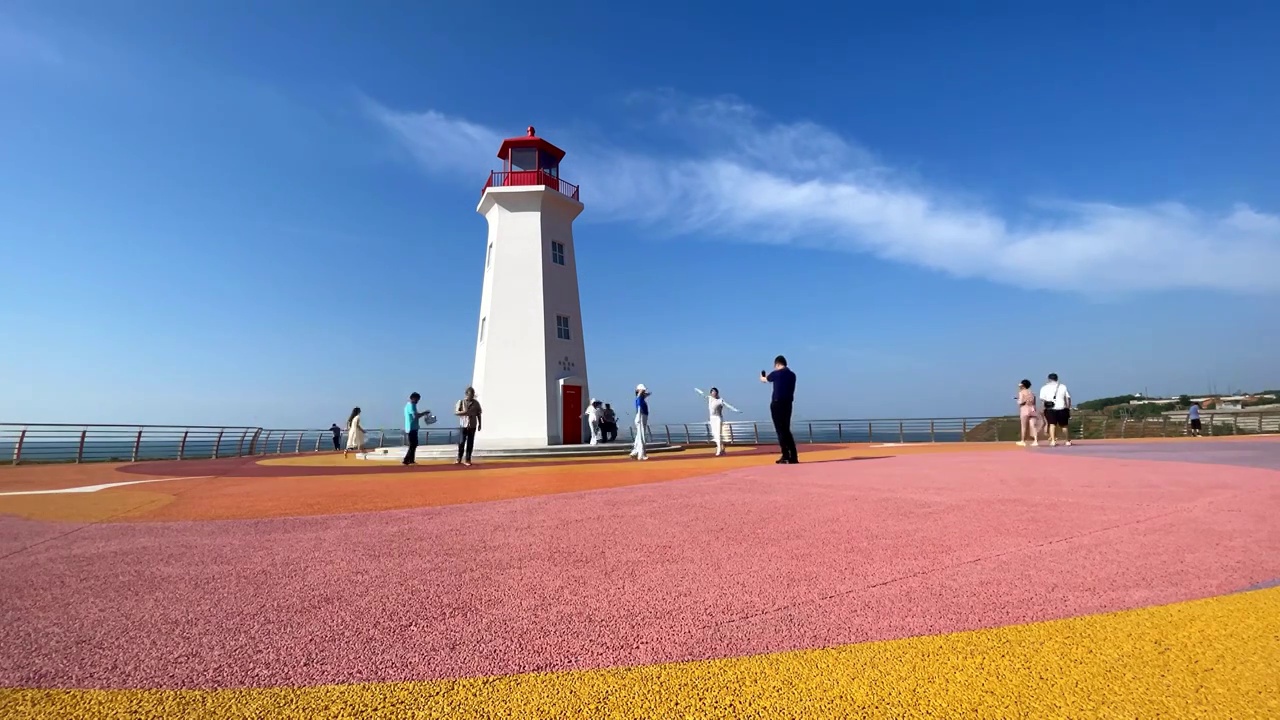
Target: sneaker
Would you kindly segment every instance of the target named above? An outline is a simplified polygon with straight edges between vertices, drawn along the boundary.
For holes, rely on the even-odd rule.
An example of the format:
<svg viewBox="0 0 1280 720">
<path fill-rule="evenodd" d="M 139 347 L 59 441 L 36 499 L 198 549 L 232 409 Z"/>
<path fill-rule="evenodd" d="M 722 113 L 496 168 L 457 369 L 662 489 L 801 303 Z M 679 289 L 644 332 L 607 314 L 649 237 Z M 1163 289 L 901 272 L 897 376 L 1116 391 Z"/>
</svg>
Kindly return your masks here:
<svg viewBox="0 0 1280 720">
<path fill-rule="evenodd" d="M 465 466 L 469 467 L 473 464 L 469 461 L 466 461 L 462 463 Z"/>
<path fill-rule="evenodd" d="M 1070 442 L 1069 440 L 1065 442 L 1065 446 L 1068 447 L 1072 446 L 1071 440 Z"/>
<path fill-rule="evenodd" d="M 1015 443 L 1017 446 L 1024 447 L 1027 445 L 1024 441 L 1019 441 Z"/>
<path fill-rule="evenodd" d="M 1039 447 L 1039 443 L 1038 441 L 1034 441 L 1031 445 L 1031 447 Z"/>
</svg>

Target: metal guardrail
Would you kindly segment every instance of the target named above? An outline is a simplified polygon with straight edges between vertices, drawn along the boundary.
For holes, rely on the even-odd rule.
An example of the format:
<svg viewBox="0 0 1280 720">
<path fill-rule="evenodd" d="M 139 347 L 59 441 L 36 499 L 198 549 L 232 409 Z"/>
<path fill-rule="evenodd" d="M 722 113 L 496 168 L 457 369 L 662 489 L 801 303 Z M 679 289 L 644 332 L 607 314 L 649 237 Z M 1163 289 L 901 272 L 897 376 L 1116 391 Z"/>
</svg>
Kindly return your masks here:
<svg viewBox="0 0 1280 720">
<path fill-rule="evenodd" d="M 0 423 L 0 462 L 9 457 L 12 463 L 46 463 L 121 462 L 168 459 L 208 459 L 334 451 L 332 432 L 325 429 L 275 429 L 241 426 L 196 426 Z M 811 444 L 852 443 L 1009 442 L 1019 439 L 1020 423 L 1016 416 L 983 417 L 875 419 L 793 421 L 792 430 L 797 442 Z M 1074 439 L 1101 439 L 1183 437 L 1189 433 L 1184 418 L 1164 416 L 1144 419 L 1126 419 L 1095 415 L 1073 416 L 1068 433 Z M 1209 436 L 1280 433 L 1280 409 L 1264 412 L 1202 413 L 1202 434 Z M 707 423 L 651 424 L 653 439 L 686 445 L 709 444 L 713 441 Z M 772 423 L 751 421 L 724 422 L 727 443 L 743 445 L 777 444 Z M 365 449 L 405 445 L 406 433 L 399 429 L 367 429 Z M 456 444 L 458 429 L 420 429 L 419 443 L 423 445 Z M 618 428 L 628 443 L 634 440 L 634 425 Z M 339 436 L 339 447 L 345 447 L 346 433 Z"/>
<path fill-rule="evenodd" d="M 1020 419 L 1016 416 L 991 416 L 987 417 L 873 419 L 793 421 L 791 429 L 797 443 L 878 443 L 989 442 L 1017 441 L 1020 436 Z M 1076 415 L 1069 422 L 1069 436 L 1073 439 L 1106 439 L 1183 437 L 1189 435 L 1189 427 L 1184 419 L 1165 416 L 1142 419 L 1123 419 L 1097 415 Z M 1202 434 L 1208 436 L 1280 433 L 1280 409 L 1268 412 L 1201 413 Z M 653 438 L 671 443 L 706 444 L 713 442 L 708 423 L 650 424 Z M 734 444 L 777 444 L 777 436 L 771 422 L 743 421 L 725 421 L 726 442 Z M 620 435 L 634 441 L 634 424 L 625 428 L 619 427 Z"/>
<path fill-rule="evenodd" d="M 177 460 L 295 454 L 308 452 L 333 451 L 333 438 L 331 430 L 311 429 L 273 429 L 239 426 L 192 426 L 14 423 L 0 423 L 0 463 L 7 457 L 12 464 L 37 463 L 125 462 L 162 459 Z M 401 430 L 374 429 L 366 431 L 365 448 L 406 444 L 406 433 Z M 419 444 L 450 444 L 458 441 L 457 429 L 424 429 L 419 431 Z M 339 447 L 345 447 L 346 435 L 344 431 L 339 438 Z"/>
<path fill-rule="evenodd" d="M 492 171 L 482 190 L 481 196 L 491 187 L 545 186 L 571 198 L 579 201 L 579 186 L 566 181 L 546 170 L 512 170 L 510 171 Z"/>
</svg>

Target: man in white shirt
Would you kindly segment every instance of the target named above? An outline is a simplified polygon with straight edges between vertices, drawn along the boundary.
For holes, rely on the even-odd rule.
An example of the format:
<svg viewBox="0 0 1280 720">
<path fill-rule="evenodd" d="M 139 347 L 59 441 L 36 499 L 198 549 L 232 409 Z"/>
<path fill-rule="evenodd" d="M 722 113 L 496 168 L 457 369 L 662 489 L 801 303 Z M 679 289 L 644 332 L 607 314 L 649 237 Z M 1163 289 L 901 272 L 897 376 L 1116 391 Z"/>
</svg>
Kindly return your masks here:
<svg viewBox="0 0 1280 720">
<path fill-rule="evenodd" d="M 1045 416 L 1048 427 L 1051 446 L 1057 446 L 1056 435 L 1059 428 L 1063 434 L 1066 446 L 1070 446 L 1069 426 L 1071 399 L 1066 386 L 1060 382 L 1057 373 L 1049 373 L 1048 382 L 1040 389 L 1039 398 L 1043 403 Z"/>
</svg>

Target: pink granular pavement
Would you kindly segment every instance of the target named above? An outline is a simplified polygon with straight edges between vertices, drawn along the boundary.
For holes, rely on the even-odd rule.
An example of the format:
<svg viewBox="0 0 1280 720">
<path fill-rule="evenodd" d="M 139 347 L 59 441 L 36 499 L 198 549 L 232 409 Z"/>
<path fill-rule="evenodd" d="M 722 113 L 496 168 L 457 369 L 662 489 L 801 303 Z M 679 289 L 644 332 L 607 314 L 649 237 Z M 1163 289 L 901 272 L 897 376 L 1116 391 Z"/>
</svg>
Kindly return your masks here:
<svg viewBox="0 0 1280 720">
<path fill-rule="evenodd" d="M 1280 577 L 1279 473 L 1272 470 L 1020 453 L 982 453 L 747 468 L 684 481 L 496 502 L 368 514 L 247 521 L 94 525 L 0 561 L 0 685 L 35 687 L 231 687 L 412 680 L 690 660 L 824 646 L 1035 621 L 1217 595 Z M 3 517 L 0 537 L 45 535 L 48 525 Z"/>
</svg>

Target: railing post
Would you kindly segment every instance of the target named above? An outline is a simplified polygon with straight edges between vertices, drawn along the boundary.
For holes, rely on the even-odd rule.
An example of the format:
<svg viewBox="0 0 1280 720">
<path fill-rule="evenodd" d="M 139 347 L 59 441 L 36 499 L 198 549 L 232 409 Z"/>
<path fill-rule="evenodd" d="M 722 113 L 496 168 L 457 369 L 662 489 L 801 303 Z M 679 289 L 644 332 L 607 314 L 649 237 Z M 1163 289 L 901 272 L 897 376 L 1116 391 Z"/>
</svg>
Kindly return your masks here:
<svg viewBox="0 0 1280 720">
<path fill-rule="evenodd" d="M 999 434 L 1001 422 L 1000 423 L 1000 418 L 991 418 L 994 426 L 994 439 L 996 443 L 1000 442 L 1000 438 Z"/>
<path fill-rule="evenodd" d="M 190 431 L 185 429 L 180 443 L 178 454 L 178 460 L 183 460 L 185 453 L 185 448 L 187 441 L 188 436 Z"/>
<path fill-rule="evenodd" d="M 248 437 L 249 429 L 247 428 L 242 431 L 242 434 L 237 446 L 237 457 L 243 457 L 245 454 L 245 441 Z"/>
<path fill-rule="evenodd" d="M 295 447 L 295 454 L 300 453 L 300 450 L 304 433 L 300 431 Z"/>
<path fill-rule="evenodd" d="M 930 442 L 932 443 L 936 442 L 935 425 L 935 420 L 930 418 Z"/>
<path fill-rule="evenodd" d="M 385 430 L 379 432 L 379 443 L 378 447 L 381 448 L 385 447 Z"/>
<path fill-rule="evenodd" d="M 140 426 L 136 435 L 131 457 L 131 462 L 137 462 L 138 460 L 141 441 L 143 432 L 143 428 Z"/>
<path fill-rule="evenodd" d="M 670 429 L 669 425 L 664 424 L 664 429 L 666 440 L 667 445 L 671 445 L 671 440 Z"/>
<path fill-rule="evenodd" d="M 219 459 L 220 447 L 221 441 L 225 430 L 220 428 L 219 432 L 214 444 L 212 454 L 212 459 Z"/>
<path fill-rule="evenodd" d="M 27 431 L 25 426 L 20 433 L 13 453 L 12 464 L 16 466 L 16 465 L 20 464 L 22 451 Z"/>
<path fill-rule="evenodd" d="M 967 435 L 968 431 L 967 422 L 967 418 L 962 418 L 962 442 L 967 442 Z"/>
<path fill-rule="evenodd" d="M 899 444 L 904 444 L 905 440 L 904 439 L 904 423 L 900 419 L 899 424 Z"/>
<path fill-rule="evenodd" d="M 843 443 L 842 423 L 837 422 L 838 441 Z"/>
<path fill-rule="evenodd" d="M 687 444 L 691 444 L 692 442 L 688 425 L 687 423 L 683 424 L 686 437 L 685 442 Z"/>
<path fill-rule="evenodd" d="M 326 433 L 318 433 L 315 445 L 313 452 L 319 452 L 320 448 L 321 442 L 325 434 Z"/>
<path fill-rule="evenodd" d="M 1232 435 L 1235 435 L 1239 433 L 1239 424 L 1238 422 L 1239 418 L 1239 414 L 1233 414 L 1233 424 Z"/>
<path fill-rule="evenodd" d="M 753 421 L 754 440 L 754 444 L 759 445 L 760 442 L 759 437 L 758 423 L 754 422 Z"/>
<path fill-rule="evenodd" d="M 281 454 L 283 443 L 287 436 L 287 432 L 282 431 L 277 443 L 276 449 L 274 454 Z"/>
<path fill-rule="evenodd" d="M 872 422 L 868 420 L 867 426 L 868 436 L 868 443 L 874 443 L 873 434 L 873 429 Z"/>
<path fill-rule="evenodd" d="M 1125 439 L 1127 433 L 1127 429 L 1128 419 L 1126 418 L 1122 420 L 1121 433 L 1120 435 L 1121 439 Z"/>
<path fill-rule="evenodd" d="M 1168 437 L 1168 430 L 1169 418 L 1166 414 L 1163 418 L 1161 433 L 1161 437 Z"/>
<path fill-rule="evenodd" d="M 809 444 L 813 444 L 814 440 L 813 439 L 813 430 L 812 423 L 808 423 L 809 439 Z"/>
<path fill-rule="evenodd" d="M 81 463 L 83 459 L 83 455 L 84 447 L 87 435 L 87 428 L 82 431 L 80 438 L 76 461 L 77 464 Z"/>
</svg>

